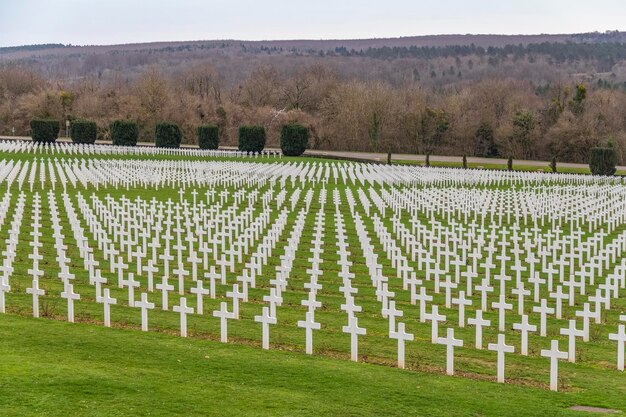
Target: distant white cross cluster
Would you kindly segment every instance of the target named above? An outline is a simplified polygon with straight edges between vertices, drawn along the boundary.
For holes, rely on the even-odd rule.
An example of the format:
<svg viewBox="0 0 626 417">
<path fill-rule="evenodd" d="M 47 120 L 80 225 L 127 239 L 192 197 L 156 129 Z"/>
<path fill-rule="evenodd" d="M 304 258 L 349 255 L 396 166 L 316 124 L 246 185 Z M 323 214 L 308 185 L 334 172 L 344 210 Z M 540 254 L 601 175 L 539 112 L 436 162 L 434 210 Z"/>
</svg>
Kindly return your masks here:
<svg viewBox="0 0 626 417">
<path fill-rule="evenodd" d="M 236 150 L 223 149 L 213 150 L 201 149 L 193 147 L 169 148 L 150 146 L 124 146 L 93 144 L 77 144 L 69 142 L 39 143 L 31 141 L 0 140 L 0 152 L 9 153 L 26 153 L 63 156 L 67 155 L 89 157 L 111 155 L 117 157 L 123 156 L 152 157 L 174 156 L 179 157 L 228 158 L 244 158 L 248 157 L 259 158 L 279 158 L 283 155 L 278 151 L 245 152 Z"/>
<path fill-rule="evenodd" d="M 178 315 L 180 336 L 187 337 L 195 320 L 215 321 L 221 342 L 228 342 L 229 323 L 249 321 L 260 327 L 260 345 L 265 349 L 272 347 L 272 332 L 283 328 L 301 332 L 304 353 L 314 354 L 317 335 L 329 334 L 336 341 L 343 332 L 352 361 L 362 358 L 359 347 L 368 349 L 366 355 L 381 355 L 368 340 L 393 340 L 398 368 L 412 367 L 413 345 L 427 343 L 445 347 L 445 373 L 453 375 L 458 351 L 492 350 L 497 382 L 506 381 L 506 358 L 516 354 L 548 359 L 551 389 L 558 390 L 558 361 L 577 362 L 577 353 L 599 343 L 611 343 L 617 369 L 623 372 L 626 316 L 618 314 L 626 284 L 626 188 L 619 179 L 572 176 L 332 163 L 280 163 L 53 158 L 45 157 L 26 162 L 7 160 L 0 161 L 0 182 L 8 188 L 0 200 L 0 227 L 7 233 L 0 271 L 0 311 L 5 312 L 9 301 L 23 293 L 31 299 L 33 317 L 39 317 L 42 299 L 62 298 L 68 322 L 76 320 L 76 305 L 98 305 L 105 327 L 115 322 L 115 311 L 137 312 L 142 330 L 147 331 L 155 310 Z M 25 268 L 16 266 L 18 252 L 29 250 Z"/>
</svg>

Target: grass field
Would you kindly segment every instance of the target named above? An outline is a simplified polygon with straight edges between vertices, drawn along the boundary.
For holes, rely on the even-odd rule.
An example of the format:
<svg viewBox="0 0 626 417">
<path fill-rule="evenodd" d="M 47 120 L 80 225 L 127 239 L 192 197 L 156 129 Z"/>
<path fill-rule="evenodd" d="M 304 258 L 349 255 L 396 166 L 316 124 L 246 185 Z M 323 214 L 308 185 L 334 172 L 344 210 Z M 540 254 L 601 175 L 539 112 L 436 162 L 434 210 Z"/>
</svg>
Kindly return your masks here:
<svg viewBox="0 0 626 417">
<path fill-rule="evenodd" d="M 531 387 L 510 385 L 394 369 L 387 367 L 282 351 L 263 351 L 253 347 L 195 339 L 184 339 L 159 332 L 143 333 L 133 330 L 107 329 L 89 324 L 76 324 L 6 315 L 0 321 L 0 414 L 4 416 L 117 416 L 140 415 L 221 416 L 226 415 L 259 416 L 581 416 L 589 414 L 567 410 L 569 406 L 584 404 L 624 408 L 625 388 L 604 390 L 599 386 L 592 391 L 584 389 L 566 393 L 555 393 Z M 597 385 L 610 381 L 595 381 Z"/>
<path fill-rule="evenodd" d="M 43 287 L 47 294 L 42 299 L 43 319 L 32 319 L 32 297 L 24 291 L 31 285 L 29 252 L 30 219 L 33 193 L 26 192 L 27 204 L 11 282 L 12 292 L 7 295 L 7 314 L 0 317 L 0 415 L 106 415 L 324 415 L 335 416 L 400 415 L 529 415 L 583 415 L 566 409 L 573 405 L 589 405 L 626 411 L 626 375 L 615 370 L 615 344 L 606 340 L 626 306 L 623 298 L 613 301 L 613 308 L 599 325 L 592 324 L 592 343 L 580 344 L 577 364 L 560 363 L 560 394 L 547 391 L 549 362 L 537 353 L 550 345 L 546 338 L 530 338 L 530 356 L 507 355 L 507 385 L 496 384 L 494 352 L 473 349 L 474 328 L 456 329 L 466 345 L 455 352 L 458 377 L 444 377 L 445 347 L 430 343 L 430 324 L 409 320 L 418 312 L 399 282 L 393 284 L 398 306 L 402 308 L 416 340 L 407 346 L 407 370 L 395 369 L 396 342 L 387 337 L 387 320 L 382 319 L 348 207 L 340 206 L 345 219 L 358 303 L 363 307 L 359 323 L 369 331 L 360 343 L 361 364 L 350 363 L 349 336 L 341 331 L 347 317 L 339 310 L 342 302 L 335 234 L 335 206 L 330 203 L 333 190 L 344 193 L 347 185 L 327 186 L 329 201 L 325 207 L 322 289 L 317 298 L 324 305 L 315 314 L 323 329 L 315 333 L 313 357 L 304 354 L 304 331 L 296 326 L 307 310 L 299 304 L 306 296 L 305 290 L 315 215 L 322 208 L 318 200 L 322 187 L 318 184 L 311 189 L 315 192 L 282 306 L 278 307 L 279 324 L 271 328 L 270 351 L 261 351 L 261 327 L 251 319 L 260 313 L 273 273 L 302 203 L 289 213 L 286 230 L 255 288 L 250 290 L 250 301 L 240 306 L 241 319 L 229 323 L 229 344 L 219 344 L 219 320 L 209 313 L 217 309 L 243 267 L 228 275 L 228 285 L 217 285 L 218 299 L 205 299 L 205 314 L 189 316 L 189 339 L 178 338 L 179 315 L 158 308 L 150 312 L 150 333 L 140 333 L 140 311 L 126 304 L 127 290 L 113 285 L 115 274 L 108 274 L 109 263 L 97 246 L 94 251 L 118 305 L 112 307 L 113 329 L 101 328 L 103 315 L 75 245 L 69 245 L 70 269 L 76 274 L 75 289 L 82 297 L 76 304 L 76 324 L 64 323 L 67 313 L 65 301 L 58 296 L 62 290 L 46 200 L 43 204 Z M 178 189 L 128 190 L 71 188 L 70 196 L 76 207 L 79 193 L 89 201 L 90 196 L 113 199 L 178 200 Z M 557 339 L 562 320 L 549 319 L 549 336 Z M 68 242 L 72 241 L 67 217 L 61 206 L 61 222 Z M 383 273 L 391 277 L 396 273 L 389 260 L 382 256 Z M 497 338 L 497 328 L 485 329 L 485 345 Z M 458 316 L 454 309 L 445 309 L 448 324 L 455 323 Z M 520 335 L 507 329 L 508 342 L 517 345 Z M 185 295 L 195 307 L 195 296 L 189 292 L 193 283 L 187 281 Z M 564 319 L 573 318 L 575 307 L 564 306 Z M 0 230 L 0 238 L 6 238 L 10 216 Z M 180 297 L 172 291 L 169 306 L 175 305 Z M 366 218 L 366 227 L 374 237 L 372 220 Z M 436 303 L 443 304 L 443 293 L 433 295 Z M 490 310 L 485 316 L 495 321 L 498 314 Z M 384 255 L 383 246 L 374 239 L 376 250 Z M 296 189 L 288 184 L 285 188 L 291 195 Z M 80 220 L 91 239 L 86 222 Z M 382 221 L 391 229 L 390 218 Z M 145 276 L 138 278 L 145 289 Z M 160 307 L 159 295 L 152 300 Z M 183 198 L 191 201 L 188 189 Z M 225 203 L 232 205 L 232 194 Z M 23 161 L 33 157 L 25 153 Z M 356 192 L 358 186 L 347 186 Z"/>
<path fill-rule="evenodd" d="M 547 164 L 529 165 L 515 164 L 514 161 L 513 168 L 514 171 L 521 171 L 542 172 L 551 173 L 551 170 Z M 487 163 L 468 163 L 468 168 L 471 169 L 507 170 L 507 164 Z M 565 167 L 557 165 L 557 173 L 580 174 L 591 174 L 589 168 L 579 168 Z M 462 168 L 462 162 L 449 162 L 431 161 L 429 166 L 438 167 Z M 394 160 L 392 162 L 399 165 L 411 165 L 424 166 L 423 162 L 416 161 Z M 626 171 L 617 170 L 615 175 L 626 175 Z"/>
</svg>

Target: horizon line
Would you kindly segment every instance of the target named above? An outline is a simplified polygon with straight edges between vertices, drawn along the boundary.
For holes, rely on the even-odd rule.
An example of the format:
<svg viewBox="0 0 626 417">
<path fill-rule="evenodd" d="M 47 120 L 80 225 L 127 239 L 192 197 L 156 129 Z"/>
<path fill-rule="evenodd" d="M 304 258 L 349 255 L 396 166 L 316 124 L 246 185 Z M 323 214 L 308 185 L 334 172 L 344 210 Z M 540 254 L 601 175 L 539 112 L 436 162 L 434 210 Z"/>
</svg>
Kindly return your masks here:
<svg viewBox="0 0 626 417">
<path fill-rule="evenodd" d="M 229 38 L 173 40 L 136 41 L 124 43 L 80 44 L 57 42 L 52 42 L 12 45 L 0 45 L 0 48 L 17 48 L 21 47 L 59 44 L 65 47 L 99 47 L 124 46 L 166 43 L 186 43 L 209 42 L 295 42 L 303 41 L 314 42 L 331 42 L 344 41 L 348 42 L 374 40 L 390 40 L 410 38 L 422 38 L 435 37 L 458 36 L 472 37 L 483 36 L 506 37 L 518 37 L 522 36 L 526 37 L 545 36 L 568 36 L 586 34 L 595 34 L 618 33 L 625 32 L 620 30 L 607 30 L 601 31 L 598 30 L 589 32 L 578 32 L 566 33 L 562 32 L 554 33 L 547 32 L 537 33 L 516 33 L 512 34 L 496 33 L 445 33 L 372 37 L 356 38 L 357 37 L 335 38 L 307 38 L 275 39 L 243 39 Z"/>
</svg>

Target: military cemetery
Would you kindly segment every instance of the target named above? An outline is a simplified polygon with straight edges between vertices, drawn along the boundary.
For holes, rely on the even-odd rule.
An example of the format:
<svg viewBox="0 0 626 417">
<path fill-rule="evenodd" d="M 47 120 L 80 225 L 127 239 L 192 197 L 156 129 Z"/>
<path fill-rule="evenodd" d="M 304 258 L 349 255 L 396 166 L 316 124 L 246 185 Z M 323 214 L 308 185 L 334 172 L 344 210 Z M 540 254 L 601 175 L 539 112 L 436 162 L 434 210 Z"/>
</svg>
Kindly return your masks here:
<svg viewBox="0 0 626 417">
<path fill-rule="evenodd" d="M 581 417 L 626 414 L 626 56 L 625 3 L 613 0 L 485 1 L 446 0 L 441 2 L 287 1 L 121 1 L 31 0 L 0 3 L 0 417 L 148 416 L 213 417 Z"/>
<path fill-rule="evenodd" d="M 5 158 L 0 161 L 2 255 L 0 302 L 1 313 L 146 332 L 163 332 L 175 337 L 199 339 L 400 368 L 407 372 L 423 372 L 566 392 L 584 389 L 588 377 L 599 374 L 608 381 L 624 381 L 626 258 L 626 186 L 620 177 L 612 177 L 380 165 L 310 159 L 289 159 L 277 154 L 153 148 L 129 148 L 101 145 L 1 142 Z M 174 159 L 156 158 L 166 152 Z"/>
</svg>

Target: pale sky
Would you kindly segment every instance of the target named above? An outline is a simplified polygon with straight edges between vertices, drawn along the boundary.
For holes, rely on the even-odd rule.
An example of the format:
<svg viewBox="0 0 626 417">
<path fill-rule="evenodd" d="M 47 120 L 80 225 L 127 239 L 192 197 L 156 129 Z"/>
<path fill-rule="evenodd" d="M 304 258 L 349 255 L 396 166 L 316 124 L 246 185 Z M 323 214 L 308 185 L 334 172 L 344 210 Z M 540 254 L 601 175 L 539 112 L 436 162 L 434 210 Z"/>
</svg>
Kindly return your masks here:
<svg viewBox="0 0 626 417">
<path fill-rule="evenodd" d="M 626 0 L 620 0 L 338 0 L 145 0 L 0 0 L 0 46 L 9 46 L 44 43 L 59 43 L 81 45 L 132 43 L 139 42 L 228 39 L 247 40 L 302 39 L 343 39 L 444 34 L 513 34 L 574 33 L 611 30 L 626 30 Z"/>
</svg>

